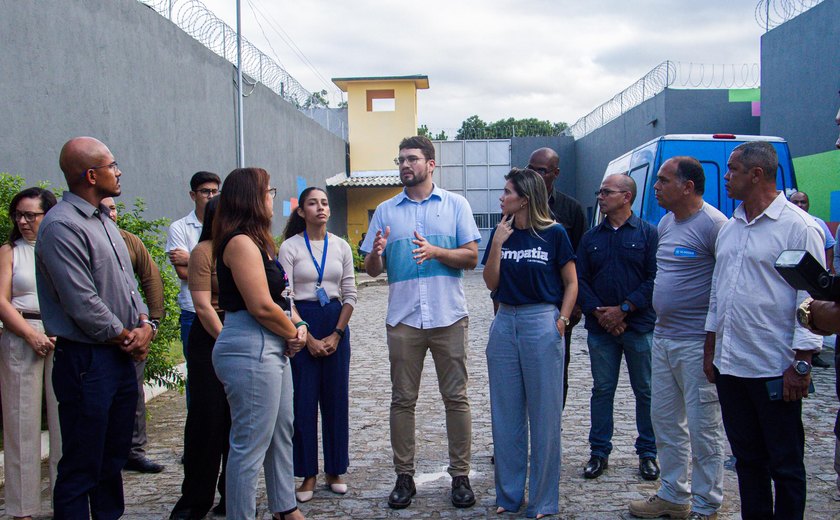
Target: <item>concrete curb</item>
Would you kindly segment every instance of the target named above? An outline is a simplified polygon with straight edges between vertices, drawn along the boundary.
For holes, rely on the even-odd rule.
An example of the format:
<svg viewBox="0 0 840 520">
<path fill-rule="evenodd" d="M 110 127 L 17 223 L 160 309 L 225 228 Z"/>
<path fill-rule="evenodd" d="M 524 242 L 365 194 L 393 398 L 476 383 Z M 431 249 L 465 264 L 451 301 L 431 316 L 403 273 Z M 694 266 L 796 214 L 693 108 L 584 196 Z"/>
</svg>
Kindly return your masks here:
<svg viewBox="0 0 840 520">
<path fill-rule="evenodd" d="M 144 390 L 145 402 L 148 402 L 168 390 L 167 388 L 161 385 L 157 384 L 152 385 L 148 384 L 144 384 Z M 41 442 L 41 460 L 47 460 L 50 454 L 49 437 L 48 431 L 42 431 L 40 440 Z M 4 467 L 5 461 L 4 452 L 0 450 L 0 486 L 3 486 L 5 482 L 5 476 Z M 183 363 L 175 367 L 182 375 L 186 375 L 186 364 Z"/>
</svg>

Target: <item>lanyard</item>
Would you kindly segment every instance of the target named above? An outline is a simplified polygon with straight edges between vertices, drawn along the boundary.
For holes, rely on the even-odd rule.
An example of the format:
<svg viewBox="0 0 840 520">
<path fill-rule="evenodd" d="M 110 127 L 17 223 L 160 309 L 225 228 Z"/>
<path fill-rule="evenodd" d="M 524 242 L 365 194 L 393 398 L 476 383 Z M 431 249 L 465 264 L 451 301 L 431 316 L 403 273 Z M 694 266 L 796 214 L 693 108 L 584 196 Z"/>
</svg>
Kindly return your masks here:
<svg viewBox="0 0 840 520">
<path fill-rule="evenodd" d="M 307 232 L 304 230 L 303 234 L 306 245 L 309 252 L 318 275 L 318 279 L 316 287 L 320 287 L 322 282 L 328 247 L 328 237 L 329 233 L 326 233 L 324 239 L 324 247 L 320 267 L 316 260 L 312 251 L 309 238 Z"/>
</svg>

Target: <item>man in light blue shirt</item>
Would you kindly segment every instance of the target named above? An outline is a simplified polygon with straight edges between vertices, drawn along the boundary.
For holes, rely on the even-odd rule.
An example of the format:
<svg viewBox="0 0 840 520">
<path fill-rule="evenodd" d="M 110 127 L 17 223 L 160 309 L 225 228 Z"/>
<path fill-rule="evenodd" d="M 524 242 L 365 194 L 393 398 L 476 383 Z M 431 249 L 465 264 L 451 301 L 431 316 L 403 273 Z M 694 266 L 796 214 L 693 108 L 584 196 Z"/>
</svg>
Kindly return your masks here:
<svg viewBox="0 0 840 520">
<path fill-rule="evenodd" d="M 457 507 L 470 507 L 476 502 L 469 480 L 471 445 L 471 419 L 467 388 L 466 358 L 468 334 L 468 316 L 462 278 L 464 269 L 472 269 L 477 265 L 479 232 L 466 199 L 435 186 L 432 180 L 435 163 L 435 150 L 431 141 L 423 136 L 402 139 L 397 163 L 404 191 L 377 207 L 360 250 L 365 255 L 365 271 L 372 276 L 379 276 L 387 266 L 389 286 L 389 302 L 386 322 L 392 385 L 390 428 L 397 482 L 389 498 L 389 506 L 397 510 L 409 506 L 416 490 L 413 478 L 415 471 L 415 409 L 426 351 L 431 350 L 445 407 L 450 463 L 448 470 L 452 478 L 452 503 Z"/>
</svg>

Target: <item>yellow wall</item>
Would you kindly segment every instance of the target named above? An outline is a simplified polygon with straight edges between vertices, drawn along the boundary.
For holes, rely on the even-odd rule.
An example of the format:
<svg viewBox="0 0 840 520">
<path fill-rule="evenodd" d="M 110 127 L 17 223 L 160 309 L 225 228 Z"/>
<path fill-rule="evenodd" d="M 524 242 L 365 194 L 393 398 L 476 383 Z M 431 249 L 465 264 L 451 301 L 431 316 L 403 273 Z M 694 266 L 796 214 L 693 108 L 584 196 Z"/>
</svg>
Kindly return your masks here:
<svg viewBox="0 0 840 520">
<path fill-rule="evenodd" d="M 375 210 L 380 203 L 398 194 L 403 189 L 400 187 L 378 188 L 367 188 L 355 187 L 346 189 L 347 205 L 347 233 L 350 241 L 356 243 L 361 239 L 362 233 L 367 232 L 368 226 L 368 210 Z"/>
<path fill-rule="evenodd" d="M 396 170 L 393 160 L 398 154 L 398 142 L 405 137 L 416 135 L 418 125 L 417 118 L 417 99 L 415 81 L 365 81 L 351 82 L 347 84 L 348 100 L 348 115 L 351 171 Z M 368 112 L 366 91 L 371 90 L 389 90 L 394 89 L 395 111 L 389 112 Z"/>
</svg>

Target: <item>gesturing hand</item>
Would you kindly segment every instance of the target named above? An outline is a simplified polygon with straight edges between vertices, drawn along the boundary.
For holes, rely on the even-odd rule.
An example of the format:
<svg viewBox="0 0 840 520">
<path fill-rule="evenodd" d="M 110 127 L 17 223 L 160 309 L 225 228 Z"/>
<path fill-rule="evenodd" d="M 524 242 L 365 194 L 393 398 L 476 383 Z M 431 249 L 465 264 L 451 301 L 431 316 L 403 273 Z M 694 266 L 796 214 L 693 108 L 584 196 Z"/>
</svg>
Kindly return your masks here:
<svg viewBox="0 0 840 520">
<path fill-rule="evenodd" d="M 416 230 L 414 233 L 415 238 L 412 242 L 419 247 L 412 251 L 413 257 L 418 265 L 423 263 L 424 261 L 433 259 L 437 257 L 438 248 L 432 245 L 421 235 Z"/>
<path fill-rule="evenodd" d="M 513 234 L 513 230 L 514 214 L 508 215 L 503 214 L 501 219 L 496 227 L 493 239 L 493 243 L 500 246 Z"/>
<path fill-rule="evenodd" d="M 388 238 L 390 234 L 390 226 L 386 226 L 384 233 L 380 229 L 376 233 L 371 254 L 376 254 L 374 255 L 380 256 L 384 253 L 387 243 Z"/>
</svg>

